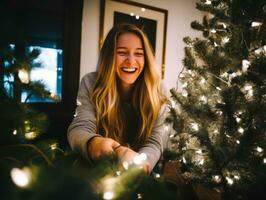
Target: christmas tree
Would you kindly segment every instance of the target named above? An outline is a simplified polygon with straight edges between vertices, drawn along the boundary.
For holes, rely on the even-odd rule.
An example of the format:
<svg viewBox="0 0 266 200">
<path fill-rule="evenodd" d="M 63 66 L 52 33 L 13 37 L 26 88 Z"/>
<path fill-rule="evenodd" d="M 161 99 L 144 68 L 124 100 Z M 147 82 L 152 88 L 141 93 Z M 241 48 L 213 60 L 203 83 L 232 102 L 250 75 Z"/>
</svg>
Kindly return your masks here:
<svg viewBox="0 0 266 200">
<path fill-rule="evenodd" d="M 55 102 L 58 98 L 49 92 L 42 81 L 32 81 L 30 75 L 32 70 L 37 67 L 41 67 L 41 63 L 37 63 L 36 61 L 40 53 L 40 49 L 34 49 L 25 54 L 24 50 L 20 51 L 19 47 L 7 44 L 0 47 L 0 111 L 1 131 L 0 154 L 0 199 L 78 199 L 82 200 L 89 199 L 139 199 L 143 198 L 148 199 L 172 199 L 174 194 L 167 191 L 159 174 L 154 174 L 154 176 L 148 176 L 144 175 L 141 168 L 141 163 L 146 159 L 145 155 L 141 154 L 135 157 L 132 164 L 125 162 L 121 163 L 115 155 L 111 155 L 94 162 L 93 164 L 79 158 L 78 154 L 68 149 L 62 149 L 57 141 L 43 138 L 39 139 L 41 135 L 45 134 L 49 119 L 44 114 L 32 109 L 31 105 L 26 103 L 32 96 L 51 99 Z M 27 93 L 26 97 L 22 98 L 21 92 Z M 152 189 L 156 189 L 156 193 L 150 192 Z"/>
<path fill-rule="evenodd" d="M 174 132 L 170 135 L 171 141 L 169 149 L 172 154 L 167 155 L 181 162 L 181 174 L 185 182 L 202 185 L 220 192 L 223 199 L 247 199 L 251 196 L 255 199 L 265 199 L 266 161 L 266 41 L 266 0 L 202 0 L 195 5 L 197 9 L 205 12 L 202 22 L 195 21 L 190 24 L 192 28 L 203 33 L 203 37 L 192 39 L 188 37 L 184 38 L 185 48 L 184 68 L 177 78 L 182 85 L 177 89 L 171 89 L 171 103 L 169 115 L 166 121 L 172 125 Z"/>
</svg>

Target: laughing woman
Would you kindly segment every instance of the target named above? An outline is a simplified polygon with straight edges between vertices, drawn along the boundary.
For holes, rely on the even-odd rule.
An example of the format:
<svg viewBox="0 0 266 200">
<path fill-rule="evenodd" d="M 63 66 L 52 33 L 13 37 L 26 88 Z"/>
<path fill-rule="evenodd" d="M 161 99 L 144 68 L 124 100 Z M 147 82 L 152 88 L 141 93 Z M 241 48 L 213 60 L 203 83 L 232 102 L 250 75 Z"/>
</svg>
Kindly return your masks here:
<svg viewBox="0 0 266 200">
<path fill-rule="evenodd" d="M 112 28 L 108 34 L 101 49 L 96 72 L 89 73 L 83 77 L 78 93 L 77 102 L 76 115 L 68 129 L 68 140 L 72 149 L 79 151 L 85 158 L 95 160 L 103 156 L 114 153 L 123 161 L 132 161 L 134 157 L 144 152 L 147 156 L 147 160 L 143 164 L 143 169 L 145 173 L 149 174 L 161 156 L 164 144 L 168 137 L 164 132 L 164 122 L 166 110 L 167 92 L 166 88 L 161 84 L 159 73 L 154 63 L 154 57 L 148 40 L 144 33 L 134 25 L 128 24 L 121 24 Z"/>
</svg>

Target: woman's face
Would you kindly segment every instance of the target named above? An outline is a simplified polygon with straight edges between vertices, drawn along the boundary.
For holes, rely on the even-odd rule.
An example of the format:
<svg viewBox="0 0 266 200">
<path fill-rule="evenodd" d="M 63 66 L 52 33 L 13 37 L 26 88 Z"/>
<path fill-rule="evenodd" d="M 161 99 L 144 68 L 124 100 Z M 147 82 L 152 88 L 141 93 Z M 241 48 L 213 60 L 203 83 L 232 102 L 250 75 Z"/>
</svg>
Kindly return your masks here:
<svg viewBox="0 0 266 200">
<path fill-rule="evenodd" d="M 141 73 L 144 67 L 145 60 L 144 57 L 144 49 L 140 38 L 136 35 L 132 33 L 124 33 L 118 37 L 116 52 L 116 61 L 115 65 L 116 69 L 116 73 L 120 81 L 121 85 L 124 89 L 131 88 Z"/>
</svg>

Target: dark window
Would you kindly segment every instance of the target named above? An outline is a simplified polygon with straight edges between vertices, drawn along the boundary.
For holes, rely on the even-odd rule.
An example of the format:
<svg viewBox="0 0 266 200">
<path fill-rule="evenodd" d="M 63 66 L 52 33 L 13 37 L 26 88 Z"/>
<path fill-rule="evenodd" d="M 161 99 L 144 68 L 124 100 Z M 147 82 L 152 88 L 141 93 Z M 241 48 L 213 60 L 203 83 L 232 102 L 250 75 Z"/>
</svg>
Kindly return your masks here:
<svg viewBox="0 0 266 200">
<path fill-rule="evenodd" d="M 48 132 L 48 137 L 65 140 L 67 127 L 72 119 L 75 107 L 75 100 L 79 82 L 80 54 L 81 24 L 83 0 L 1 0 L 0 5 L 0 22 L 1 26 L 0 35 L 0 44 L 10 45 L 18 54 L 26 54 L 34 48 L 39 48 L 41 53 L 35 61 L 41 63 L 42 67 L 31 71 L 30 80 L 43 80 L 48 90 L 59 97 L 59 102 L 53 102 L 47 99 L 43 99 L 32 96 L 26 101 L 41 112 L 45 112 L 48 116 L 50 120 L 50 124 Z M 5 90 L 7 90 L 10 96 L 17 94 L 23 103 L 28 95 L 26 91 L 15 91 L 16 88 L 5 85 Z M 10 76 L 8 77 L 2 77 L 5 83 L 6 80 L 13 82 L 15 77 Z"/>
</svg>

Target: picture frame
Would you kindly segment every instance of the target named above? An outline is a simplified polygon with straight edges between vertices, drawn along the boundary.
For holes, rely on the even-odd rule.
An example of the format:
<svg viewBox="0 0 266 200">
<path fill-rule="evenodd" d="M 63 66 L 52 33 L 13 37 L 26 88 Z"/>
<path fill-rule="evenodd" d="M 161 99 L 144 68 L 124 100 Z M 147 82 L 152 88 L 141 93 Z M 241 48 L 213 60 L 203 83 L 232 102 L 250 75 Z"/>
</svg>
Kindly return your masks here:
<svg viewBox="0 0 266 200">
<path fill-rule="evenodd" d="M 101 47 L 106 36 L 109 31 L 115 24 L 120 23 L 126 22 L 134 24 L 141 28 L 145 32 L 149 39 L 154 52 L 156 66 L 158 67 L 161 73 L 161 78 L 164 79 L 165 71 L 165 55 L 167 22 L 168 12 L 167 10 L 136 2 L 127 0 L 101 0 L 100 25 L 100 39 L 99 43 Z"/>
</svg>

